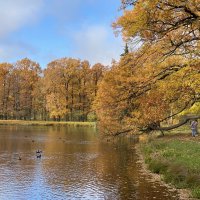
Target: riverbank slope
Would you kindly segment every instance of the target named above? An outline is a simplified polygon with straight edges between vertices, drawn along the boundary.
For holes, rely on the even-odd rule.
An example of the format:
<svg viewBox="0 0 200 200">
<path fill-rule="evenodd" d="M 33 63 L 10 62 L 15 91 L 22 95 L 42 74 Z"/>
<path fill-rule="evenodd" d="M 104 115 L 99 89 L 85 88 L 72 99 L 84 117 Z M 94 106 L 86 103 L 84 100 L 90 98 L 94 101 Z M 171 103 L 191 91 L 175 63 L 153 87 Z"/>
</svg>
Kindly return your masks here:
<svg viewBox="0 0 200 200">
<path fill-rule="evenodd" d="M 138 149 L 142 154 L 145 165 L 150 171 L 159 176 L 161 180 L 168 184 L 169 184 L 178 189 L 180 193 L 181 199 L 200 199 L 200 140 L 200 136 L 196 137 L 192 137 L 188 129 L 182 132 L 184 133 L 179 132 L 168 134 L 163 137 L 157 137 L 151 138 L 147 141 L 140 144 Z"/>
</svg>

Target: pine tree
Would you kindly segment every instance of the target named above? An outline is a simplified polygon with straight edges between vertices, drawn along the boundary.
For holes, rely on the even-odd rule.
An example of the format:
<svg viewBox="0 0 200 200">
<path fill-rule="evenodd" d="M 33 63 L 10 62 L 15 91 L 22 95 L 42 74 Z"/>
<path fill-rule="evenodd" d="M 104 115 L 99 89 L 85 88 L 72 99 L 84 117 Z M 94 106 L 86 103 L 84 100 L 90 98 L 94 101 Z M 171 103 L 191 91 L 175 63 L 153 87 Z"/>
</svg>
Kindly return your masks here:
<svg viewBox="0 0 200 200">
<path fill-rule="evenodd" d="M 128 54 L 129 52 L 128 45 L 127 42 L 124 48 L 124 53 L 123 53 L 119 56 L 124 56 Z"/>
</svg>

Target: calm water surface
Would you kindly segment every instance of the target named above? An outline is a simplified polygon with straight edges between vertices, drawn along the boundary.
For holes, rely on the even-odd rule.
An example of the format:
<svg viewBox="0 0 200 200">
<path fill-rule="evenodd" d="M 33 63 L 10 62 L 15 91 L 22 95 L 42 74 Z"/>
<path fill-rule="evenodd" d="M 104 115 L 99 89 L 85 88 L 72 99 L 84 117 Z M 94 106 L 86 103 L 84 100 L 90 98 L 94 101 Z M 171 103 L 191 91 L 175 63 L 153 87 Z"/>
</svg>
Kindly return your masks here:
<svg viewBox="0 0 200 200">
<path fill-rule="evenodd" d="M 0 126 L 0 200 L 32 200 L 36 199 L 40 200 L 73 200 L 77 199 L 96 200 L 101 200 L 105 199 L 112 200 L 155 200 L 178 200 L 176 192 L 172 191 L 163 186 L 160 186 L 158 182 L 152 182 L 147 175 L 143 174 L 138 163 L 138 158 L 132 147 L 135 140 L 125 139 L 118 139 L 116 143 L 110 142 L 108 143 L 99 141 L 96 131 L 92 128 L 77 128 L 55 127 L 35 127 L 13 126 Z M 38 148 L 43 151 L 41 159 L 37 159 L 35 153 Z"/>
</svg>

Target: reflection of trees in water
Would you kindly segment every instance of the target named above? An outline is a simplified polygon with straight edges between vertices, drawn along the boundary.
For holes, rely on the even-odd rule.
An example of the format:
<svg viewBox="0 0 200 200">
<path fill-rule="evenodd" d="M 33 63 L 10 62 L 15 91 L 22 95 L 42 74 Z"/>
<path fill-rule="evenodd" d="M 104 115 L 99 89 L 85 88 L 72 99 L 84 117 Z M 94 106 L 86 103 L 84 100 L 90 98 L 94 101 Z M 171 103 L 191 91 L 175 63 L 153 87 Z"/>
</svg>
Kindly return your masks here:
<svg viewBox="0 0 200 200">
<path fill-rule="evenodd" d="M 104 186 L 105 184 L 105 192 L 107 187 L 108 188 L 112 191 L 112 189 L 115 189 L 117 194 L 117 199 L 127 199 L 131 198 L 134 199 L 135 195 L 135 190 L 134 181 L 130 179 L 130 178 L 127 171 L 128 170 L 127 166 L 131 164 L 133 164 L 133 152 L 130 151 L 130 140 L 124 137 L 120 138 L 118 138 L 114 139 L 110 138 L 108 143 L 99 143 L 99 152 L 101 152 L 101 157 L 96 160 L 96 166 L 97 174 L 100 180 L 102 180 Z M 105 194 L 108 199 L 113 198 L 112 193 L 107 191 L 107 193 Z"/>
<path fill-rule="evenodd" d="M 64 197 L 68 194 L 73 198 L 84 197 L 88 198 L 93 197 L 112 199 L 136 199 L 136 194 L 144 195 L 144 200 L 147 193 L 155 195 L 155 190 L 152 183 L 148 183 L 145 178 L 141 181 L 141 175 L 138 169 L 137 158 L 133 149 L 130 148 L 130 144 L 134 144 L 136 138 L 118 138 L 114 141 L 106 142 L 102 142 L 98 140 L 93 129 L 85 128 L 48 127 L 43 128 L 29 127 L 29 132 L 27 127 L 15 128 L 16 127 L 8 128 L 0 127 L 4 129 L 4 133 L 0 135 L 0 152 L 6 152 L 5 158 L 1 159 L 0 164 L 8 163 L 8 155 L 13 155 L 13 152 L 20 152 L 22 160 L 16 160 L 8 165 L 6 165 L 6 175 L 11 177 L 14 181 L 13 185 L 23 185 L 24 188 L 31 188 L 35 190 L 40 187 L 39 192 L 44 195 L 48 193 L 60 195 Z M 43 153 L 41 160 L 36 158 L 35 153 L 39 144 Z M 5 175 L 1 171 L 0 177 L 4 184 Z M 30 142 L 34 137 L 35 143 Z M 162 191 L 161 196 L 165 193 Z"/>
<path fill-rule="evenodd" d="M 95 149 L 93 143 L 96 139 L 95 138 L 93 129 L 89 128 L 80 128 L 58 127 L 50 127 L 48 134 L 49 140 L 45 143 L 44 148 L 45 154 L 49 159 L 44 160 L 43 165 L 43 170 L 47 175 L 49 183 L 53 185 L 61 183 L 58 182 L 62 182 L 64 187 L 63 190 L 67 189 L 69 187 L 75 183 L 78 184 L 83 184 L 83 185 L 87 184 L 87 177 L 91 177 L 87 174 L 91 172 L 89 164 L 88 159 L 93 158 Z M 53 174 L 53 179 L 51 174 Z"/>
</svg>

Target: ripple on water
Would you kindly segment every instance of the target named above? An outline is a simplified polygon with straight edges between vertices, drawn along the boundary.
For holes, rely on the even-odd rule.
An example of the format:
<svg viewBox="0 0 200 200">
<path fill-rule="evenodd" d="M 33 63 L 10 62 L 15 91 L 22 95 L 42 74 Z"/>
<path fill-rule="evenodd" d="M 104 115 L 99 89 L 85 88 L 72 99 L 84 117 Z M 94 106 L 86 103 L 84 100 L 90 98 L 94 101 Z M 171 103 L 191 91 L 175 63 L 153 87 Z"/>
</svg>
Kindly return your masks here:
<svg viewBox="0 0 200 200">
<path fill-rule="evenodd" d="M 35 129 L 32 127 L 30 134 L 25 131 L 23 132 L 20 128 L 14 129 L 7 134 L 4 134 L 4 137 L 0 134 L 0 162 L 0 200 L 44 200 L 77 200 L 75 199 L 92 200 L 150 200 L 154 199 L 159 200 L 176 200 L 176 194 L 165 187 L 160 186 L 159 183 L 153 182 L 146 176 L 140 172 L 140 167 L 135 156 L 134 151 L 128 151 L 124 144 L 115 149 L 114 144 L 104 144 L 96 140 L 93 133 L 86 131 L 80 134 L 81 129 L 73 130 L 73 132 L 67 132 L 68 129 L 46 127 L 42 133 L 43 129 Z M 38 146 L 42 147 L 43 153 L 41 159 L 36 159 L 35 155 L 35 151 Z M 17 160 L 20 153 L 22 160 Z M 30 142 L 34 138 L 34 143 Z"/>
</svg>

